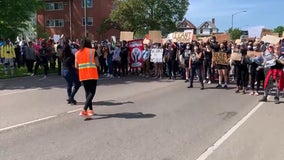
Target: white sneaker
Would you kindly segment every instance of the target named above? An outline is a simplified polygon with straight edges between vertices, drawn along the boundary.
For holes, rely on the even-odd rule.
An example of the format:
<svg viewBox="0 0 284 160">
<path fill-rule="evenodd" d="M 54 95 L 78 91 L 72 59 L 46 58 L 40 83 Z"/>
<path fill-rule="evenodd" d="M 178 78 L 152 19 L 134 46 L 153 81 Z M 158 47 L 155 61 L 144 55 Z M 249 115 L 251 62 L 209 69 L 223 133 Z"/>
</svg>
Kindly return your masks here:
<svg viewBox="0 0 284 160">
<path fill-rule="evenodd" d="M 211 84 L 211 81 L 209 79 L 208 84 Z"/>
<path fill-rule="evenodd" d="M 33 73 L 29 76 L 34 76 L 36 74 Z"/>
<path fill-rule="evenodd" d="M 47 76 L 45 75 L 39 80 L 43 80 L 47 78 Z"/>
<path fill-rule="evenodd" d="M 208 81 L 204 80 L 203 79 L 203 83 L 206 83 Z"/>
</svg>

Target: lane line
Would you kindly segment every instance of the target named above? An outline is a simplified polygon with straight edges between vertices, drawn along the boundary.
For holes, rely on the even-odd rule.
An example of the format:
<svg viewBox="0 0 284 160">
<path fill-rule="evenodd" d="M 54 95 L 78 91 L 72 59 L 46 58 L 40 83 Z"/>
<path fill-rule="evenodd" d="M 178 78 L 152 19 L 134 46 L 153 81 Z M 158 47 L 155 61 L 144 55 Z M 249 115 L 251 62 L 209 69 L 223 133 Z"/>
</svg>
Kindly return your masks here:
<svg viewBox="0 0 284 160">
<path fill-rule="evenodd" d="M 210 147 L 195 160 L 205 160 L 217 149 L 231 136 L 234 132 L 250 118 L 264 103 L 265 102 L 260 102 L 245 116 L 235 125 L 228 131 L 218 140 Z"/>
<path fill-rule="evenodd" d="M 19 127 L 25 126 L 26 125 L 31 124 L 42 121 L 51 119 L 57 117 L 57 115 L 53 115 L 55 116 L 51 116 L 43 118 L 42 118 L 35 120 L 19 124 L 3 128 L 0 129 L 0 133 L 7 130 L 13 129 Z"/>
<path fill-rule="evenodd" d="M 80 108 L 78 109 L 72 110 L 67 112 L 68 114 L 71 113 L 77 112 L 83 109 Z"/>
</svg>

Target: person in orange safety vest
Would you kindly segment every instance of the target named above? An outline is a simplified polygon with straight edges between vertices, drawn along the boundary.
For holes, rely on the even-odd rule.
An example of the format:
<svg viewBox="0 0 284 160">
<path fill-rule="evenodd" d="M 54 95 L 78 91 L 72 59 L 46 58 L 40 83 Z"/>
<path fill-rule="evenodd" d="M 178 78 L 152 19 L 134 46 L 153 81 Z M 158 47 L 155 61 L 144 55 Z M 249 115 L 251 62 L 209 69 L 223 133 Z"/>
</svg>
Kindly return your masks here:
<svg viewBox="0 0 284 160">
<path fill-rule="evenodd" d="M 94 114 L 92 103 L 92 101 L 96 93 L 97 81 L 99 78 L 98 69 L 99 65 L 98 56 L 96 53 L 95 49 L 92 49 L 91 41 L 89 39 L 85 38 L 81 41 L 80 48 L 81 49 L 77 51 L 75 55 L 75 66 L 78 70 L 79 75 L 79 79 L 83 84 L 85 90 L 86 98 L 85 104 L 83 109 L 80 113 L 80 115 L 85 117 L 88 118 L 92 115 Z"/>
</svg>

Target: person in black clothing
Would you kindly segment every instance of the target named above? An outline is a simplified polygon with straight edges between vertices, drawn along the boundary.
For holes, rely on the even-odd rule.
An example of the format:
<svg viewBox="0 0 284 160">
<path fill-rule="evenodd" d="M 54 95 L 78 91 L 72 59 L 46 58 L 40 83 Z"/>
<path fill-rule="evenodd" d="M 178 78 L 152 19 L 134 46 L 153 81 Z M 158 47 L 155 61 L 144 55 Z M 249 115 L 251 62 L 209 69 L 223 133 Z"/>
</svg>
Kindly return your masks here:
<svg viewBox="0 0 284 160">
<path fill-rule="evenodd" d="M 244 44 L 243 44 L 240 49 L 241 55 L 242 53 L 241 61 L 236 61 L 235 64 L 236 69 L 237 73 L 237 91 L 236 89 L 235 93 L 239 93 L 239 92 L 242 88 L 242 94 L 245 94 L 246 92 L 247 86 L 248 88 L 249 78 L 248 65 L 251 63 L 248 57 L 247 56 L 247 50 Z"/>
<path fill-rule="evenodd" d="M 201 60 L 202 56 L 202 53 L 199 47 L 198 46 L 194 46 L 194 51 L 192 52 L 191 53 L 189 61 L 189 67 L 191 75 L 190 76 L 190 86 L 187 87 L 189 88 L 193 88 L 193 80 L 196 73 L 198 77 L 201 84 L 201 88 L 199 89 L 203 90 L 204 88 L 203 80 L 201 72 L 201 68 L 202 64 Z"/>
<path fill-rule="evenodd" d="M 128 75 L 128 56 L 129 48 L 127 46 L 126 41 L 123 41 L 122 44 L 120 56 L 121 58 L 121 64 L 122 76 L 124 76 Z"/>
<path fill-rule="evenodd" d="M 77 103 L 75 99 L 74 98 L 75 95 L 79 89 L 81 85 L 81 83 L 79 80 L 79 78 L 76 70 L 74 64 L 75 66 L 75 57 L 71 50 L 70 46 L 67 44 L 63 50 L 62 54 L 60 58 L 62 62 L 63 66 L 62 70 L 60 71 L 62 72 L 61 75 L 63 76 L 67 83 L 67 92 L 68 98 L 67 100 L 68 104 L 73 104 L 75 105 Z M 74 84 L 74 88 L 73 86 Z"/>
<path fill-rule="evenodd" d="M 208 82 L 208 84 L 211 84 L 211 73 L 212 57 L 212 50 L 210 46 L 210 43 L 206 43 L 204 50 L 204 83 Z"/>
<path fill-rule="evenodd" d="M 44 67 L 44 77 L 41 79 L 43 79 L 47 78 L 48 70 L 48 55 L 47 44 L 44 40 L 41 45 L 42 47 L 41 49 L 40 47 L 39 53 L 40 54 L 36 56 L 36 62 L 35 66 L 34 73 L 33 75 L 36 75 L 38 70 L 39 66 L 40 65 Z"/>
</svg>

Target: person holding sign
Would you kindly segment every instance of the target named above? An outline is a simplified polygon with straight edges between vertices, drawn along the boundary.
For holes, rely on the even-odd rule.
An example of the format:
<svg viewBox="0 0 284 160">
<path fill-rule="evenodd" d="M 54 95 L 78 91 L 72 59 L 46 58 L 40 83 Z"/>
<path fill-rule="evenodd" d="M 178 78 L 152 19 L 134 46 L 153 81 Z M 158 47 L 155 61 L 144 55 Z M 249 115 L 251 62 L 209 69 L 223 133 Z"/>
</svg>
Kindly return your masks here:
<svg viewBox="0 0 284 160">
<path fill-rule="evenodd" d="M 201 64 L 202 52 L 200 49 L 198 45 L 197 45 L 195 46 L 194 47 L 194 51 L 192 52 L 191 53 L 189 60 L 189 67 L 191 75 L 190 76 L 190 86 L 187 87 L 189 88 L 193 88 L 193 80 L 196 73 L 198 77 L 201 84 L 201 88 L 199 89 L 203 90 L 204 88 L 203 80 L 201 72 L 202 62 Z"/>
<path fill-rule="evenodd" d="M 284 75 L 283 71 L 284 63 L 284 54 L 276 53 L 274 52 L 274 48 L 273 46 L 269 46 L 268 50 L 271 54 L 269 55 L 273 54 L 273 59 L 275 63 L 272 63 L 275 65 L 270 66 L 270 68 L 266 76 L 264 84 L 264 96 L 258 101 L 265 102 L 267 101 L 268 94 L 270 90 L 271 89 L 273 88 L 273 84 L 276 83 L 276 94 L 274 98 L 275 104 L 279 104 L 280 103 L 279 99 L 280 91 L 282 91 L 284 88 Z M 267 63 L 267 61 L 264 62 Z"/>
<path fill-rule="evenodd" d="M 149 46 L 145 44 L 144 47 L 144 51 L 143 49 L 142 54 L 143 64 L 142 62 L 143 68 L 143 77 L 149 78 L 150 74 L 150 59 L 151 49 L 150 51 Z"/>
</svg>

